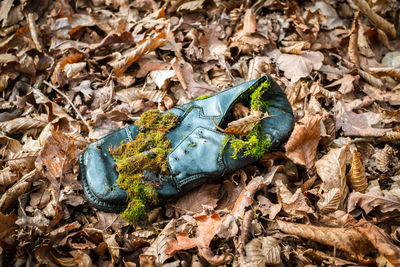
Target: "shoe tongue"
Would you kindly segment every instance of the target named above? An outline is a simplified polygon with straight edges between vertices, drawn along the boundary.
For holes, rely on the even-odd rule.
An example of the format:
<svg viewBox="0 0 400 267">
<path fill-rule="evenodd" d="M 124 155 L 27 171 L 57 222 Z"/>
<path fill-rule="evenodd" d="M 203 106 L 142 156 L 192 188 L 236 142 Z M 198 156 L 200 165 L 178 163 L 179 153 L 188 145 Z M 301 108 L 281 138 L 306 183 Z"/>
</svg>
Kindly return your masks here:
<svg viewBox="0 0 400 267">
<path fill-rule="evenodd" d="M 246 92 L 253 85 L 261 80 L 265 80 L 267 76 L 260 77 L 261 78 L 244 83 L 230 89 L 220 92 L 215 95 L 203 100 L 198 100 L 191 102 L 187 108 L 191 105 L 199 106 L 203 108 L 203 112 L 204 116 L 214 117 L 215 123 L 219 124 L 224 117 L 228 111 L 242 94 Z"/>
</svg>

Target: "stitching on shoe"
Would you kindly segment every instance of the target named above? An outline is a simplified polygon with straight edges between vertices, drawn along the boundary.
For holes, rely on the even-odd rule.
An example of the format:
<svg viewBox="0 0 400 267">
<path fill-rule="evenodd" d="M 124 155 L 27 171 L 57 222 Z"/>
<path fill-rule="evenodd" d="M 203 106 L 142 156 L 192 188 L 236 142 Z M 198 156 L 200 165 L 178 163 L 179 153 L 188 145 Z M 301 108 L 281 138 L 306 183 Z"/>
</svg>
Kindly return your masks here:
<svg viewBox="0 0 400 267">
<path fill-rule="evenodd" d="M 129 127 L 125 127 L 124 129 L 125 129 L 129 142 L 132 142 L 133 141 L 131 129 L 130 131 Z"/>
<path fill-rule="evenodd" d="M 182 186 L 186 185 L 186 184 L 199 178 L 205 177 L 210 175 L 210 173 L 200 173 L 192 175 L 186 178 L 181 179 L 177 179 L 176 177 L 176 173 L 173 173 L 172 170 L 169 159 L 171 154 L 179 148 L 186 139 L 196 131 L 196 130 L 201 129 L 207 130 L 215 133 L 219 135 L 224 135 L 224 134 L 214 129 L 212 129 L 204 127 L 197 127 L 191 131 L 188 135 L 177 144 L 173 150 L 171 150 L 167 157 L 167 164 L 171 175 L 174 179 L 175 184 L 178 190 L 181 190 Z M 226 167 L 223 161 L 222 150 L 218 155 L 217 160 L 217 164 L 219 168 L 223 173 L 225 172 L 224 168 L 226 168 Z"/>
</svg>

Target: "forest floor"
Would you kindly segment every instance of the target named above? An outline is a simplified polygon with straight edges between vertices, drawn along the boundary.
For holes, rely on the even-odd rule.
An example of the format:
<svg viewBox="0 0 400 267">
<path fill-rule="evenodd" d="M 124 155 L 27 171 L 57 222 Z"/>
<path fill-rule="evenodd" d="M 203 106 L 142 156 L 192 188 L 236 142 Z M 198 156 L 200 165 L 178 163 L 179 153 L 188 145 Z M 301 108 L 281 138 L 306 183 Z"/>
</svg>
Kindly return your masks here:
<svg viewBox="0 0 400 267">
<path fill-rule="evenodd" d="M 278 265 L 283 266 L 349 266 L 353 265 L 400 266 L 400 44 L 399 33 L 400 3 L 395 0 L 304 1 L 180 0 L 59 0 L 2 0 L 0 12 L 0 262 L 5 266 L 205 266 L 213 265 L 248 266 Z M 154 207 L 148 215 L 148 227 L 131 226 L 117 214 L 98 211 L 89 204 L 83 192 L 79 174 L 79 156 L 89 143 L 130 124 L 145 111 L 154 108 L 164 111 L 206 94 L 211 94 L 266 74 L 271 75 L 284 90 L 293 109 L 296 122 L 293 132 L 278 152 L 267 154 L 255 164 L 219 179 L 215 179 L 177 199 L 172 200 L 162 207 Z"/>
</svg>

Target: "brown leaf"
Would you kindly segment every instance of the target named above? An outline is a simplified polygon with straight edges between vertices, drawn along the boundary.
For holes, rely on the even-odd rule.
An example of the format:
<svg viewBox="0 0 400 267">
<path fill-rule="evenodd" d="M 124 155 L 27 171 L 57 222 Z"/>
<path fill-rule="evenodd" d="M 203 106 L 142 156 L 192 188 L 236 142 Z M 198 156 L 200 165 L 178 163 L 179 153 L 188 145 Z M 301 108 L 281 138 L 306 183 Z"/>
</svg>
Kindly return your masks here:
<svg viewBox="0 0 400 267">
<path fill-rule="evenodd" d="M 254 266 L 261 267 L 269 265 L 281 264 L 282 261 L 280 255 L 281 249 L 278 240 L 271 236 L 266 237 L 261 237 L 255 238 L 249 242 L 246 246 L 245 250 L 246 250 L 245 264 L 249 266 Z"/>
<path fill-rule="evenodd" d="M 294 54 L 298 55 L 301 54 L 303 48 L 304 49 L 309 49 L 310 47 L 310 43 L 307 41 L 282 41 L 282 44 L 286 46 L 286 47 L 281 48 L 281 50 L 283 53 Z"/>
<path fill-rule="evenodd" d="M 206 260 L 210 264 L 219 266 L 224 265 L 228 263 L 233 260 L 233 255 L 230 253 L 224 253 L 220 255 L 214 255 L 214 254 L 211 250 L 211 249 L 206 248 L 202 248 L 200 249 L 199 250 L 199 256 L 200 256 Z"/>
<path fill-rule="evenodd" d="M 353 152 L 353 158 L 351 168 L 349 174 L 349 181 L 352 188 L 356 191 L 363 193 L 367 189 L 368 185 L 367 179 L 365 173 L 365 169 L 363 163 L 362 164 L 361 154 L 355 150 Z"/>
<path fill-rule="evenodd" d="M 214 123 L 219 130 L 225 133 L 229 133 L 237 135 L 246 136 L 247 136 L 254 127 L 255 126 L 255 122 L 257 122 L 267 117 L 268 117 L 268 113 L 266 113 L 262 116 L 261 117 L 262 113 L 261 111 L 257 111 L 252 114 L 240 119 L 229 122 L 226 129 L 224 130 Z"/>
<path fill-rule="evenodd" d="M 16 222 L 16 216 L 12 213 L 11 213 L 8 215 L 4 215 L 4 214 L 0 212 L 0 242 L 12 232 L 16 229 L 15 220 Z"/>
<path fill-rule="evenodd" d="M 151 38 L 149 38 L 144 40 L 134 48 L 128 50 L 124 52 L 124 54 L 117 58 L 110 64 L 114 69 L 117 76 L 121 76 L 129 67 L 141 57 L 146 54 L 162 46 L 168 42 L 166 38 L 167 33 L 164 31 Z"/>
<path fill-rule="evenodd" d="M 372 24 L 381 29 L 386 33 L 390 35 L 393 39 L 396 37 L 396 31 L 395 26 L 380 16 L 374 11 L 373 11 L 365 0 L 353 0 L 353 3 L 359 8 L 361 12 L 367 16 L 370 20 Z"/>
<path fill-rule="evenodd" d="M 293 195 L 282 180 L 276 178 L 275 181 L 279 203 L 281 203 L 283 210 L 287 213 L 295 217 L 302 217 L 306 215 L 306 213 L 313 213 L 314 211 L 312 207 L 310 207 L 305 196 L 299 187 Z"/>
<path fill-rule="evenodd" d="M 11 171 L 9 167 L 7 167 L 0 171 L 0 186 L 8 187 L 9 186 L 15 183 L 19 177 L 16 173 Z"/>
<path fill-rule="evenodd" d="M 375 67 L 373 68 L 369 68 L 369 70 L 372 74 L 377 76 L 379 77 L 386 76 L 390 76 L 396 79 L 399 79 L 400 77 L 400 68 L 386 67 Z"/>
<path fill-rule="evenodd" d="M 116 264 L 119 260 L 120 255 L 119 246 L 115 238 L 116 238 L 116 233 L 112 234 L 103 233 L 103 238 L 107 245 L 109 251 L 112 258 L 112 263 Z"/>
<path fill-rule="evenodd" d="M 279 166 L 274 166 L 268 173 L 263 176 L 258 176 L 253 178 L 248 184 L 241 192 L 237 198 L 233 207 L 231 213 L 235 218 L 244 217 L 245 209 L 249 206 L 254 202 L 254 194 L 264 186 L 268 186 L 273 180 L 276 173 L 280 168 Z"/>
<path fill-rule="evenodd" d="M 394 266 L 400 266 L 400 248 L 393 243 L 388 235 L 384 231 L 384 230 L 368 222 L 363 218 L 357 225 L 356 229 L 364 235 L 370 242 L 379 252 L 381 254 Z"/>
<path fill-rule="evenodd" d="M 25 131 L 32 128 L 42 128 L 46 126 L 47 124 L 47 118 L 43 116 L 33 118 L 27 117 L 23 117 L 4 122 L 0 122 L 0 128 L 1 128 L 3 132 L 10 134 L 20 131 Z"/>
<path fill-rule="evenodd" d="M 61 177 L 64 174 L 72 170 L 78 160 L 79 150 L 75 144 L 74 139 L 58 131 L 54 131 L 51 137 L 47 141 L 43 149 L 36 160 L 35 165 L 37 170 L 42 172 L 52 183 L 54 182 L 58 185 L 57 179 Z"/>
<path fill-rule="evenodd" d="M 378 123 L 381 119 L 381 114 L 371 112 L 357 113 L 352 110 L 369 104 L 373 101 L 368 97 L 364 97 L 363 99 L 359 99 L 352 101 L 354 102 L 347 103 L 342 100 L 338 100 L 336 107 L 336 132 L 341 128 L 343 129 L 345 136 L 370 136 L 374 137 L 379 136 L 383 136 L 387 132 L 391 129 L 383 129 L 373 128 L 371 125 Z"/>
<path fill-rule="evenodd" d="M 277 220 L 273 225 L 273 227 L 280 230 L 285 233 L 295 235 L 302 238 L 306 238 L 326 245 L 332 246 L 338 249 L 348 252 L 352 257 L 357 258 L 357 257 L 361 258 L 373 250 L 372 246 L 368 239 L 362 234 L 354 228 L 340 228 L 326 227 L 310 225 L 306 225 L 281 221 Z"/>
<path fill-rule="evenodd" d="M 0 201 L 0 211 L 4 211 L 5 210 L 13 204 L 14 204 L 18 197 L 23 194 L 29 190 L 31 186 L 31 182 L 25 181 L 31 178 L 35 175 L 35 170 L 34 170 L 29 173 L 25 174 L 20 180 L 11 187 L 1 196 Z"/>
<path fill-rule="evenodd" d="M 386 144 L 384 148 L 377 151 L 374 156 L 375 158 L 375 165 L 378 170 L 385 173 L 386 172 L 390 169 L 389 168 L 390 161 L 394 152 L 393 148 Z"/>
<path fill-rule="evenodd" d="M 215 208 L 219 199 L 218 194 L 220 186 L 219 184 L 204 184 L 204 185 L 190 192 L 179 198 L 175 205 L 175 207 L 180 214 L 185 214 L 188 212 L 200 213 L 203 209 L 203 205 L 211 206 L 211 207 Z"/>
<path fill-rule="evenodd" d="M 321 68 L 324 57 L 321 52 L 311 51 L 302 51 L 299 55 L 287 54 L 281 54 L 277 60 L 278 65 L 280 70 L 284 71 L 284 75 L 293 82 L 297 81 L 301 78 L 306 77 L 310 74 L 313 69 L 318 70 Z"/>
<path fill-rule="evenodd" d="M 183 88 L 187 93 L 190 98 L 196 98 L 206 94 L 218 92 L 218 88 L 212 86 L 205 82 L 201 80 L 198 73 L 195 73 L 191 64 L 187 62 L 183 61 L 178 61 L 175 57 L 171 62 L 172 67 L 177 77 Z"/>
<path fill-rule="evenodd" d="M 389 193 L 383 194 L 379 188 L 375 188 L 366 193 L 353 192 L 349 195 L 348 202 L 348 211 L 350 212 L 354 210 L 358 206 L 362 208 L 367 214 L 373 210 L 376 210 L 384 213 L 391 212 L 400 212 L 400 198 L 393 194 Z"/>
<path fill-rule="evenodd" d="M 352 24 L 351 33 L 349 41 L 348 52 L 348 57 L 353 64 L 354 64 L 358 69 L 360 65 L 359 63 L 358 52 L 357 41 L 359 28 L 358 17 L 358 12 L 356 12 L 354 16 L 354 19 Z"/>
<path fill-rule="evenodd" d="M 197 246 L 199 249 L 204 248 L 209 248 L 210 243 L 216 234 L 220 231 L 222 220 L 218 214 L 215 213 L 210 216 L 206 215 L 201 215 L 194 217 L 198 227 L 196 233 L 196 238 L 189 238 L 188 233 L 184 232 L 176 234 L 176 239 L 171 240 L 168 242 L 168 246 L 165 252 L 170 255 L 180 250 L 184 250 L 192 248 Z"/>
<path fill-rule="evenodd" d="M 347 74 L 340 79 L 324 87 L 327 87 L 325 88 L 333 87 L 339 85 L 340 85 L 340 89 L 339 87 L 338 91 L 343 94 L 351 93 L 354 89 L 354 87 L 353 82 L 355 81 L 355 77 L 353 75 Z"/>
<path fill-rule="evenodd" d="M 321 139 L 320 130 L 318 126 L 322 116 L 316 115 L 318 116 L 309 116 L 305 117 L 296 123 L 295 127 L 285 147 L 286 152 L 285 155 L 294 162 L 306 166 L 308 170 L 313 167 L 316 154 L 316 150 L 320 139 Z"/>
<path fill-rule="evenodd" d="M 152 243 L 150 247 L 142 254 L 147 255 L 151 255 L 155 257 L 156 257 L 156 264 L 159 265 L 163 264 L 166 260 L 170 258 L 171 256 L 166 252 L 169 247 L 169 242 L 175 239 L 173 237 L 175 233 L 175 220 L 173 219 L 169 221 L 169 222 L 164 228 L 158 236 Z"/>
<path fill-rule="evenodd" d="M 318 174 L 323 182 L 321 188 L 324 192 L 321 199 L 318 203 L 318 205 L 321 210 L 325 210 L 325 212 L 337 210 L 343 202 L 347 195 L 348 191 L 346 183 L 346 164 L 348 164 L 350 159 L 350 154 L 348 145 L 341 148 L 331 149 L 328 154 L 324 156 L 319 160 L 315 164 Z M 331 199 L 337 199 L 334 201 L 335 205 L 332 205 Z M 331 201 L 327 202 L 328 198 Z"/>
</svg>

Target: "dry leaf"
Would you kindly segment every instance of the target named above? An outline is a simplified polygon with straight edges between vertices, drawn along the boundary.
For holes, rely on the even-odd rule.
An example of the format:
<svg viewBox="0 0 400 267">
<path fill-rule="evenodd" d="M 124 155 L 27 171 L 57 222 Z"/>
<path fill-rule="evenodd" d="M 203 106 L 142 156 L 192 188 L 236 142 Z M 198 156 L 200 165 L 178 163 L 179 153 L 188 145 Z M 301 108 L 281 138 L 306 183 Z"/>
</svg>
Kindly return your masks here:
<svg viewBox="0 0 400 267">
<path fill-rule="evenodd" d="M 0 186 L 8 187 L 9 186 L 15 183 L 19 177 L 16 173 L 11 171 L 9 167 L 7 167 L 0 171 Z"/>
<path fill-rule="evenodd" d="M 360 67 L 358 55 L 357 39 L 358 35 L 359 28 L 358 17 L 358 12 L 356 12 L 354 16 L 354 19 L 352 24 L 351 33 L 349 41 L 348 52 L 348 56 L 351 62 L 358 68 Z"/>
<path fill-rule="evenodd" d="M 200 256 L 206 260 L 209 264 L 220 266 L 228 263 L 233 260 L 233 255 L 230 253 L 224 253 L 221 255 L 214 255 L 214 254 L 210 249 L 206 248 L 202 248 L 200 249 L 199 250 L 199 256 Z"/>
<path fill-rule="evenodd" d="M 301 78 L 306 77 L 310 74 L 313 69 L 318 70 L 321 68 L 324 57 L 321 52 L 311 51 L 302 51 L 299 55 L 287 54 L 281 54 L 277 60 L 278 65 L 280 70 L 284 71 L 284 75 L 293 82 L 297 81 Z"/>
<path fill-rule="evenodd" d="M 394 152 L 393 148 L 386 144 L 384 148 L 377 151 L 374 156 L 375 158 L 375 164 L 377 169 L 382 172 L 386 173 L 389 169 L 390 160 Z"/>
<path fill-rule="evenodd" d="M 188 212 L 200 213 L 203 209 L 203 205 L 206 205 L 215 208 L 219 199 L 218 197 L 218 193 L 220 186 L 219 184 L 204 184 L 204 185 L 190 192 L 179 198 L 175 205 L 175 207 L 179 213 L 184 214 Z"/>
<path fill-rule="evenodd" d="M 400 212 L 400 197 L 397 196 L 390 193 L 383 194 L 379 188 L 375 188 L 366 193 L 353 192 L 349 195 L 348 202 L 348 212 L 352 211 L 358 206 L 362 208 L 367 214 L 373 210 L 376 210 L 384 213 L 391 212 Z"/>
<path fill-rule="evenodd" d="M 121 76 L 130 66 L 142 56 L 150 52 L 167 43 L 169 41 L 166 38 L 167 33 L 164 31 L 153 37 L 143 41 L 134 48 L 129 50 L 125 51 L 125 53 L 118 58 L 113 61 L 110 65 L 113 66 L 115 72 L 117 76 Z"/>
<path fill-rule="evenodd" d="M 116 233 L 112 234 L 103 233 L 103 238 L 107 245 L 109 251 L 112 258 L 112 263 L 117 263 L 119 260 L 120 255 L 119 246 L 115 238 Z"/>
<path fill-rule="evenodd" d="M 247 136 L 254 127 L 256 122 L 268 117 L 268 113 L 266 113 L 262 116 L 261 117 L 262 113 L 261 111 L 257 111 L 252 114 L 240 119 L 229 122 L 226 129 L 225 130 L 220 128 L 214 121 L 214 123 L 219 130 L 225 133 L 229 133 L 237 135 L 246 136 Z"/>
<path fill-rule="evenodd" d="M 47 118 L 43 116 L 39 117 L 35 117 L 35 118 L 24 117 L 18 118 L 8 121 L 4 122 L 0 122 L 0 126 L 1 130 L 5 133 L 11 134 L 20 131 L 25 131 L 32 128 L 42 128 L 46 126 L 47 124 Z"/>
<path fill-rule="evenodd" d="M 383 129 L 373 128 L 371 125 L 378 123 L 381 119 L 381 115 L 377 113 L 370 112 L 358 113 L 353 112 L 353 109 L 359 108 L 369 104 L 373 101 L 368 97 L 364 97 L 363 99 L 359 99 L 352 101 L 354 102 L 346 103 L 340 99 L 336 105 L 336 132 L 341 128 L 343 129 L 345 136 L 383 136 L 387 132 L 391 129 Z"/>
<path fill-rule="evenodd" d="M 176 234 L 176 239 L 173 239 L 168 242 L 168 246 L 164 252 L 171 255 L 180 250 L 184 250 L 192 248 L 197 246 L 199 249 L 204 248 L 209 248 L 210 243 L 216 234 L 220 231 L 222 220 L 218 214 L 215 213 L 210 216 L 206 215 L 201 215 L 194 217 L 198 227 L 196 231 L 196 237 L 192 238 L 189 238 L 188 233 L 184 232 Z"/>
<path fill-rule="evenodd" d="M 272 181 L 277 171 L 280 169 L 279 166 L 273 166 L 271 170 L 264 176 L 258 176 L 253 178 L 248 184 L 241 192 L 237 198 L 232 209 L 231 213 L 235 218 L 244 217 L 245 209 L 253 203 L 254 201 L 253 197 L 256 192 L 261 189 L 261 187 L 269 185 Z"/>
<path fill-rule="evenodd" d="M 324 87 L 327 87 L 325 88 L 333 87 L 339 85 L 340 85 L 340 88 L 338 90 L 341 94 L 345 94 L 353 92 L 354 88 L 353 82 L 355 81 L 355 77 L 352 75 L 346 74 L 340 79 Z"/>
<path fill-rule="evenodd" d="M 42 171 L 45 176 L 53 183 L 64 174 L 72 170 L 78 160 L 79 150 L 75 144 L 74 139 L 58 131 L 54 131 L 51 137 L 47 141 L 43 149 L 36 160 L 35 164 L 37 171 Z"/>
<path fill-rule="evenodd" d="M 372 24 L 381 29 L 386 33 L 392 37 L 394 39 L 396 36 L 396 31 L 395 26 L 380 16 L 375 12 L 373 11 L 365 0 L 352 0 L 355 5 L 359 8 L 361 12 L 367 16 L 370 20 Z"/>
<path fill-rule="evenodd" d="M 344 200 L 347 196 L 348 190 L 346 183 L 346 165 L 349 161 L 350 154 L 348 145 L 341 148 L 331 149 L 328 154 L 324 156 L 315 163 L 316 168 L 319 176 L 323 182 L 321 188 L 324 192 L 320 201 L 318 201 L 318 207 L 322 210 L 326 209 L 329 207 L 328 211 L 339 209 Z M 332 204 L 332 199 L 338 199 L 337 194 L 339 194 L 339 201 L 334 201 L 335 205 Z"/>
<path fill-rule="evenodd" d="M 320 119 L 321 121 L 321 116 L 308 116 L 297 122 L 291 135 L 285 147 L 286 152 L 285 155 L 295 163 L 303 165 L 310 169 L 313 167 L 316 154 L 316 150 L 320 139 L 321 139 L 319 125 Z"/>
<path fill-rule="evenodd" d="M 269 265 L 281 264 L 282 261 L 280 255 L 281 249 L 278 240 L 273 237 L 270 236 L 266 237 L 262 237 L 256 238 L 250 241 L 246 246 L 245 251 L 246 251 L 245 264 L 249 266 L 257 266 L 261 267 Z"/>
<path fill-rule="evenodd" d="M 394 266 L 400 266 L 400 248 L 392 243 L 389 236 L 384 232 L 384 230 L 368 222 L 363 218 L 357 225 L 356 229 L 363 234 L 378 251 L 382 255 Z"/>
<path fill-rule="evenodd" d="M 303 217 L 307 213 L 312 213 L 315 211 L 308 205 L 307 200 L 302 191 L 299 187 L 293 195 L 281 179 L 275 178 L 275 182 L 277 189 L 278 200 L 282 205 L 283 210 L 289 214 L 295 217 Z"/>
<path fill-rule="evenodd" d="M 351 168 L 349 174 L 349 181 L 352 188 L 356 191 L 363 193 L 367 189 L 368 185 L 367 179 L 365 174 L 365 170 L 364 166 L 362 162 L 361 154 L 355 150 L 353 152 L 353 158 Z"/>
<path fill-rule="evenodd" d="M 285 222 L 277 220 L 273 225 L 273 227 L 285 233 L 295 235 L 302 238 L 306 238 L 326 245 L 332 246 L 335 248 L 348 252 L 353 258 L 363 258 L 363 256 L 374 250 L 368 239 L 362 234 L 354 228 L 340 228 L 326 227 Z"/>
<path fill-rule="evenodd" d="M 4 211 L 13 204 L 14 204 L 18 197 L 23 194 L 29 190 L 31 186 L 31 182 L 24 181 L 28 178 L 33 176 L 34 172 L 35 171 L 33 171 L 22 177 L 20 181 L 19 181 L 11 187 L 1 196 L 0 201 L 0 211 Z"/>
<path fill-rule="evenodd" d="M 158 265 L 162 265 L 165 261 L 171 257 L 171 255 L 166 254 L 166 251 L 169 246 L 169 241 L 173 240 L 174 238 L 173 237 L 175 233 L 175 220 L 173 219 L 168 223 L 157 237 L 152 243 L 148 249 L 142 254 L 145 255 L 150 255 L 156 257 L 156 264 Z"/>
<path fill-rule="evenodd" d="M 0 242 L 12 232 L 14 231 L 16 227 L 15 223 L 16 219 L 16 216 L 12 213 L 11 213 L 8 215 L 4 215 L 4 214 L 0 212 Z"/>
</svg>

